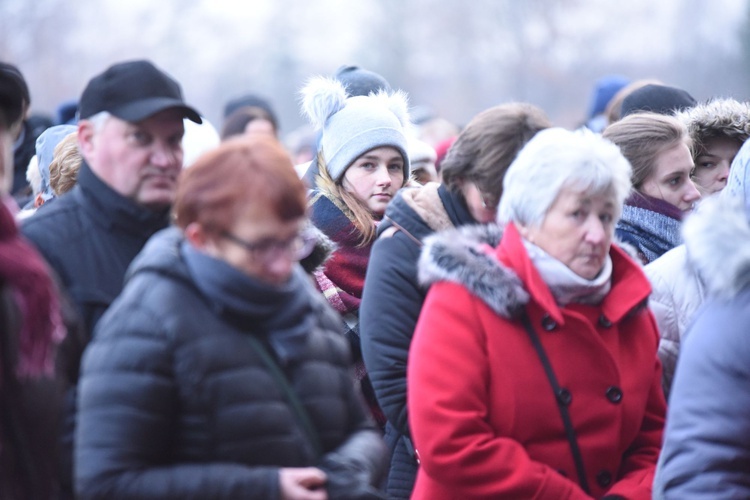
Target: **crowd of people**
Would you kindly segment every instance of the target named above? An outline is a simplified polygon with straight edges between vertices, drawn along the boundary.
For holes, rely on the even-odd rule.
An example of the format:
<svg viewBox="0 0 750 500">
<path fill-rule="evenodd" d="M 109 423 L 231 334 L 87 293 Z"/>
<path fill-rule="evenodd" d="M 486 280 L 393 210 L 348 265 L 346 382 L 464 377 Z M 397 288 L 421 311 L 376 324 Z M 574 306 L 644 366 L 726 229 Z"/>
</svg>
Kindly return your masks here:
<svg viewBox="0 0 750 500">
<path fill-rule="evenodd" d="M 558 499 L 741 498 L 750 496 L 750 352 L 743 337 L 750 294 L 750 134 L 750 104 L 722 95 L 698 103 L 687 91 L 656 80 L 609 76 L 597 82 L 586 121 L 576 131 L 557 126 L 537 105 L 505 102 L 480 112 L 463 127 L 410 110 L 409 96 L 374 71 L 346 65 L 330 76 L 314 75 L 300 85 L 300 111 L 311 127 L 287 142 L 270 101 L 251 93 L 227 101 L 219 130 L 185 99 L 178 81 L 146 59 L 115 63 L 93 77 L 57 120 L 32 117 L 30 91 L 18 66 L 0 62 L 0 467 L 0 498 L 10 500 L 242 498 L 293 500 L 360 499 Z"/>
</svg>

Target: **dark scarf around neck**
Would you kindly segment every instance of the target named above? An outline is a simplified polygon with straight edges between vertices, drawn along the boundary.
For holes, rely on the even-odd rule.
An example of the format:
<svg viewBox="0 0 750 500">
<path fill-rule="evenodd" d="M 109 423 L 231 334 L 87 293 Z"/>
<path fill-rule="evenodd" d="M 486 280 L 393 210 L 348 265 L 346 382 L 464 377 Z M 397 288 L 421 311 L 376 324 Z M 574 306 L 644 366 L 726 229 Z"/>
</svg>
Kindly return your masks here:
<svg viewBox="0 0 750 500">
<path fill-rule="evenodd" d="M 311 291 L 303 280 L 308 279 L 301 268 L 297 268 L 286 283 L 278 286 L 262 282 L 247 275 L 224 261 L 208 255 L 198 250 L 185 240 L 181 246 L 181 253 L 195 284 L 216 314 L 239 329 L 257 336 L 269 344 L 282 364 L 299 357 L 304 351 L 309 331 L 313 328 L 315 319 Z"/>
</svg>

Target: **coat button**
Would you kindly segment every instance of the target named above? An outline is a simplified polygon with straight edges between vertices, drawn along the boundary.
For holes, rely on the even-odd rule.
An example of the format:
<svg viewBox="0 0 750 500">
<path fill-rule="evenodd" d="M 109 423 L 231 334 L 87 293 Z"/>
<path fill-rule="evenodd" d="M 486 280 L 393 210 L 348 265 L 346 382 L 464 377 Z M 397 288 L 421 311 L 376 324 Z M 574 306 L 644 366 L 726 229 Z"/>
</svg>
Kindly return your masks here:
<svg viewBox="0 0 750 500">
<path fill-rule="evenodd" d="M 612 476 L 610 472 L 606 470 L 602 470 L 597 474 L 596 479 L 597 483 L 600 487 L 605 488 L 611 485 L 612 481 Z"/>
<path fill-rule="evenodd" d="M 600 326 L 605 328 L 609 328 L 612 326 L 612 322 L 604 315 L 602 314 L 599 318 L 598 322 Z"/>
<path fill-rule="evenodd" d="M 549 314 L 545 314 L 542 319 L 541 323 L 544 330 L 549 332 L 550 331 L 554 330 L 557 326 L 556 322 L 553 320 Z"/>
<path fill-rule="evenodd" d="M 608 400 L 614 404 L 618 404 L 621 402 L 623 395 L 622 391 L 619 387 L 615 386 L 610 386 L 606 391 L 606 396 Z"/>
<path fill-rule="evenodd" d="M 572 394 L 568 389 L 564 388 L 560 388 L 557 394 L 557 398 L 558 402 L 564 406 L 569 406 L 572 401 Z"/>
</svg>

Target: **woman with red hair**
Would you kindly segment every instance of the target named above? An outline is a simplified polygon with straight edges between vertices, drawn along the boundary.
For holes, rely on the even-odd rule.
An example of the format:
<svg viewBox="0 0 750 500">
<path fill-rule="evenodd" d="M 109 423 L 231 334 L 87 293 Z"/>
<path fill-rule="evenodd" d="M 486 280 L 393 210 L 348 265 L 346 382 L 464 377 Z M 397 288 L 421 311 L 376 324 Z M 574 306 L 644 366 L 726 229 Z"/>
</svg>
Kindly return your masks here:
<svg viewBox="0 0 750 500">
<path fill-rule="evenodd" d="M 132 265 L 124 291 L 102 320 L 82 364 L 76 458 L 76 485 L 79 498 L 275 498 L 292 499 L 373 498 L 383 469 L 384 445 L 372 426 L 349 375 L 350 359 L 345 339 L 337 332 L 338 320 L 297 262 L 309 252 L 312 240 L 305 234 L 306 192 L 285 151 L 273 137 L 261 136 L 229 141 L 198 159 L 181 177 L 173 210 L 177 227 L 155 235 Z"/>
</svg>

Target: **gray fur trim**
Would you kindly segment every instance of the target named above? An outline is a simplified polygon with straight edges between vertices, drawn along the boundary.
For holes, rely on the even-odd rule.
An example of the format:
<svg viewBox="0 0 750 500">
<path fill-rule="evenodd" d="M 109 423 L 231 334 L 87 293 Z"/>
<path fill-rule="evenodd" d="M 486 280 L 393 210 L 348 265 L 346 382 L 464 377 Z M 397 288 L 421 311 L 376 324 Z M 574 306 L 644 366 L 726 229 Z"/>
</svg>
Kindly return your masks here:
<svg viewBox="0 0 750 500">
<path fill-rule="evenodd" d="M 709 138 L 718 135 L 724 135 L 743 142 L 750 137 L 750 105 L 730 98 L 723 99 L 717 98 L 676 114 L 676 117 L 686 125 L 691 137 L 698 148 Z"/>
<path fill-rule="evenodd" d="M 308 222 L 305 228 L 305 231 L 312 234 L 315 238 L 315 245 L 311 253 L 300 261 L 301 266 L 309 274 L 311 274 L 323 266 L 327 260 L 331 257 L 337 246 L 330 238 L 313 224 Z"/>
<path fill-rule="evenodd" d="M 725 298 L 732 298 L 741 291 L 750 287 L 750 224 L 741 201 L 731 197 L 713 196 L 701 202 L 698 211 L 686 219 L 682 229 L 689 260 L 705 285 L 709 295 Z"/>
<path fill-rule="evenodd" d="M 505 267 L 494 258 L 483 251 L 480 247 L 485 244 L 495 247 L 502 237 L 502 229 L 495 224 L 467 226 L 435 233 L 424 240 L 425 244 L 418 265 L 420 283 L 427 286 L 439 281 L 445 281 L 457 283 L 467 288 L 472 294 L 480 299 L 499 315 L 508 318 L 514 317 L 529 300 L 529 295 L 515 272 Z"/>
</svg>

